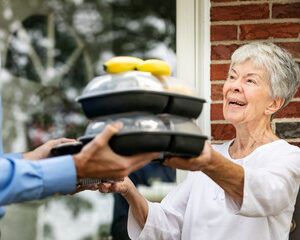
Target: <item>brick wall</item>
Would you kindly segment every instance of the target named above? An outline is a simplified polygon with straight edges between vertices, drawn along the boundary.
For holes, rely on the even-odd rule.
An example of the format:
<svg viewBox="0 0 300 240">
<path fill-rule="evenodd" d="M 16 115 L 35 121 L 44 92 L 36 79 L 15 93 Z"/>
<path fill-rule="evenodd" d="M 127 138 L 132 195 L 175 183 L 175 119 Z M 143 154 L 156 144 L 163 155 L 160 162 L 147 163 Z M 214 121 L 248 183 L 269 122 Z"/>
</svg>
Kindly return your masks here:
<svg viewBox="0 0 300 240">
<path fill-rule="evenodd" d="M 225 121 L 222 112 L 222 87 L 227 75 L 230 62 L 230 57 L 234 50 L 243 44 L 258 40 L 272 42 L 288 50 L 292 54 L 296 61 L 300 63 L 300 0 L 211 0 L 211 97 L 212 101 L 211 108 L 211 125 L 213 141 L 216 143 L 231 139 L 235 136 L 234 127 Z M 280 111 L 272 122 L 272 127 L 279 137 L 283 138 L 296 145 L 300 146 L 300 89 L 294 99 L 285 108 Z"/>
</svg>

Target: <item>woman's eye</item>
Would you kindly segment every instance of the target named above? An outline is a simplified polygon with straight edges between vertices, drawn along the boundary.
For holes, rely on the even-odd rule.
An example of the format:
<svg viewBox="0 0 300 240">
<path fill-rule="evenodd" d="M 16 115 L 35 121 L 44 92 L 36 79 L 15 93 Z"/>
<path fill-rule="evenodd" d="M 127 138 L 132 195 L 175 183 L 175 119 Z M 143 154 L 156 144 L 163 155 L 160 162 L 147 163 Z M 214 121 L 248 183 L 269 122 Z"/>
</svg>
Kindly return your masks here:
<svg viewBox="0 0 300 240">
<path fill-rule="evenodd" d="M 248 84 L 249 83 L 253 83 L 254 85 L 255 81 L 251 79 L 247 79 Z"/>
<path fill-rule="evenodd" d="M 231 76 L 230 74 L 229 79 L 234 80 L 235 78 L 232 74 Z"/>
</svg>

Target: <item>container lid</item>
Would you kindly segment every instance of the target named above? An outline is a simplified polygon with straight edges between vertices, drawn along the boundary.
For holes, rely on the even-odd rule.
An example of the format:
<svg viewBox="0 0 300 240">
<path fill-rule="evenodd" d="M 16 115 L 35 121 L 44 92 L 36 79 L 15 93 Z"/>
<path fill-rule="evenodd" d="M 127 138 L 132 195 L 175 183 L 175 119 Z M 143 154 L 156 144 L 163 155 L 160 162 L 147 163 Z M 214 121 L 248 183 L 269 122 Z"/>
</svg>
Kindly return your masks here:
<svg viewBox="0 0 300 240">
<path fill-rule="evenodd" d="M 141 90 L 160 91 L 164 91 L 163 86 L 159 80 L 150 73 L 148 72 L 132 71 L 118 74 L 108 74 L 94 78 L 85 88 L 81 96 L 76 100 L 80 101 L 83 98 L 95 97 L 95 96 L 108 94 L 116 92 L 128 91 L 133 90 Z"/>
<path fill-rule="evenodd" d="M 102 132 L 107 125 L 116 121 L 120 121 L 123 123 L 123 127 L 118 134 L 125 134 L 137 132 L 150 132 L 154 133 L 163 132 L 171 134 L 179 133 L 191 135 L 202 135 L 200 128 L 196 125 L 194 121 L 188 118 L 181 117 L 167 114 L 162 114 L 156 115 L 147 113 L 137 112 L 131 112 L 133 113 L 118 114 L 97 118 L 91 121 L 88 126 L 83 137 L 86 138 L 93 137 L 97 134 Z"/>
<path fill-rule="evenodd" d="M 123 127 L 119 133 L 142 132 L 155 132 L 168 131 L 168 129 L 160 118 L 154 115 L 146 113 L 128 113 L 124 114 L 118 114 L 97 118 L 90 122 L 85 132 L 85 137 L 90 136 L 94 136 L 99 133 L 103 131 L 106 125 L 110 124 L 116 121 L 120 121 L 123 123 Z"/>
<path fill-rule="evenodd" d="M 164 123 L 168 130 L 169 131 L 175 133 L 181 133 L 195 135 L 202 135 L 202 133 L 200 129 L 196 124 L 194 120 L 188 118 L 177 116 L 166 114 L 162 114 L 158 116 Z"/>
</svg>

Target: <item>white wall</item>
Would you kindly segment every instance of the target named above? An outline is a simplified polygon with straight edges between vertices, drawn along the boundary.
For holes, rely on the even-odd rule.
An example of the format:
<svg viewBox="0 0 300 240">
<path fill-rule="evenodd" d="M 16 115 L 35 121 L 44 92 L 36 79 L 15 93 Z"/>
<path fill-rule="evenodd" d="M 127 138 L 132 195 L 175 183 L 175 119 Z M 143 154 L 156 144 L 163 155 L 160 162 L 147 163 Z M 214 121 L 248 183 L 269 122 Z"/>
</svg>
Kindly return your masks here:
<svg viewBox="0 0 300 240">
<path fill-rule="evenodd" d="M 185 81 L 196 88 L 200 96 L 208 101 L 204 106 L 204 108 L 197 122 L 202 130 L 203 134 L 209 137 L 211 132 L 210 125 L 210 66 L 210 0 L 177 0 L 176 12 L 177 16 L 176 22 L 177 40 L 176 38 L 177 46 L 176 50 L 177 60 L 177 77 Z M 185 171 L 177 170 L 177 183 L 181 182 L 185 179 L 187 172 Z"/>
</svg>

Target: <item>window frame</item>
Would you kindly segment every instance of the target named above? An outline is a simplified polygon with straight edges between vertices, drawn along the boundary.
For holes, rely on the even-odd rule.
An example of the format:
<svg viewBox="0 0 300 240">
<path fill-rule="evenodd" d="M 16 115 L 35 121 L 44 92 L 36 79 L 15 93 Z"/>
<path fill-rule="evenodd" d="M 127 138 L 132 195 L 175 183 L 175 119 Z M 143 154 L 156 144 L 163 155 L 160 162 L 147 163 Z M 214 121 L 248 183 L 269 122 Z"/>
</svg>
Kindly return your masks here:
<svg viewBox="0 0 300 240">
<path fill-rule="evenodd" d="M 205 99 L 207 102 L 204 106 L 201 114 L 197 121 L 198 125 L 201 129 L 204 135 L 209 136 L 211 135 L 210 114 L 210 98 L 211 94 L 210 77 L 210 51 L 211 47 L 210 40 L 210 0 L 176 0 L 176 45 L 177 67 L 177 77 L 184 80 L 189 84 L 195 87 L 201 97 Z M 177 170 L 176 174 L 177 182 L 178 183 L 182 182 L 187 176 L 187 171 Z"/>
</svg>

